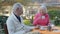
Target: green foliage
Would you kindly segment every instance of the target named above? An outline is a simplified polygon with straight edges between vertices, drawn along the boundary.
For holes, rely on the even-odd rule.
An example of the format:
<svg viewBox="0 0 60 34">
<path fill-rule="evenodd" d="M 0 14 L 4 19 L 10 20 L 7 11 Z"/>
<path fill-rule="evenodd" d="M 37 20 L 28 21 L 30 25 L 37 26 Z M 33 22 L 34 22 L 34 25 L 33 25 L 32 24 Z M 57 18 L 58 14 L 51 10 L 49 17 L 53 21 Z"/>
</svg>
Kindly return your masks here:
<svg viewBox="0 0 60 34">
<path fill-rule="evenodd" d="M 24 20 L 24 24 L 27 25 L 32 25 L 30 21 L 31 20 Z"/>
<path fill-rule="evenodd" d="M 60 18 L 60 10 L 49 10 L 48 13 L 50 17 L 50 19 L 54 20 L 56 16 Z"/>
<path fill-rule="evenodd" d="M 57 26 L 60 26 L 60 10 L 49 10 L 48 14 L 49 14 L 51 20 L 54 20 L 54 24 Z M 57 18 L 54 17 L 58 16 L 57 17 Z"/>
<path fill-rule="evenodd" d="M 0 16 L 0 18 L 1 28 L 3 28 L 4 24 L 5 22 L 6 24 L 6 21 L 8 17 L 9 16 Z"/>
<path fill-rule="evenodd" d="M 0 22 L 1 22 L 5 23 L 8 17 L 9 16 L 0 16 Z"/>
<path fill-rule="evenodd" d="M 56 18 L 54 22 L 54 23 L 56 26 L 60 26 L 60 19 L 58 18 Z"/>
</svg>

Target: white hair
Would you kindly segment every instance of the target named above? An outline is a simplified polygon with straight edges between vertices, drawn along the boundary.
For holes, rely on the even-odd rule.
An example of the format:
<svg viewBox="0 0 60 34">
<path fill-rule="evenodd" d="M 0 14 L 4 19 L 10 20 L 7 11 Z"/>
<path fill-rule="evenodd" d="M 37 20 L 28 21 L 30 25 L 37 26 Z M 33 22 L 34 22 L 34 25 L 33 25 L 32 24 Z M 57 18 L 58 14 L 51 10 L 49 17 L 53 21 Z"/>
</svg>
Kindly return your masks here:
<svg viewBox="0 0 60 34">
<path fill-rule="evenodd" d="M 42 4 L 39 9 L 38 11 L 40 11 L 40 9 L 46 9 L 44 10 L 47 14 L 47 9 L 46 5 Z"/>
<path fill-rule="evenodd" d="M 15 3 L 12 8 L 13 13 L 15 11 L 16 11 L 17 8 L 23 8 L 22 4 L 20 3 Z"/>
</svg>

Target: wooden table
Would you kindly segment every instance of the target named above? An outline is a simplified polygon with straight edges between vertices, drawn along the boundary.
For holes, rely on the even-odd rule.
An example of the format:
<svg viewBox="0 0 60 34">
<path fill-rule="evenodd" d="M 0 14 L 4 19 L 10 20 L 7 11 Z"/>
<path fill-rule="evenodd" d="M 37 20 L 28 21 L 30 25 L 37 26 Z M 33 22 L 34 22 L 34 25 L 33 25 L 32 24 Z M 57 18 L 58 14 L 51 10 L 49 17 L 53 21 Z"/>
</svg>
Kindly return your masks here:
<svg viewBox="0 0 60 34">
<path fill-rule="evenodd" d="M 31 32 L 37 31 L 41 33 L 42 34 L 60 34 L 60 31 L 58 32 L 56 32 L 45 30 L 44 31 L 39 29 L 33 29 L 33 31 Z M 57 27 L 56 27 L 57 28 L 60 30 L 60 26 L 59 28 Z"/>
</svg>

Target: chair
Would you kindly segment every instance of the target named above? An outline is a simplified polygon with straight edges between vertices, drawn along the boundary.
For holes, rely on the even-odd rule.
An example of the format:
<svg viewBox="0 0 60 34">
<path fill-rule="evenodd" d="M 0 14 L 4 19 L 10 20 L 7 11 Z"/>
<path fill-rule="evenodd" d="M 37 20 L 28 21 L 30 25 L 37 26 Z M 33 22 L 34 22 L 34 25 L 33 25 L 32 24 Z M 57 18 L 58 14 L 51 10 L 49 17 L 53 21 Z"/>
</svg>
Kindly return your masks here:
<svg viewBox="0 0 60 34">
<path fill-rule="evenodd" d="M 5 22 L 4 27 L 5 34 L 8 34 L 7 26 Z"/>
</svg>

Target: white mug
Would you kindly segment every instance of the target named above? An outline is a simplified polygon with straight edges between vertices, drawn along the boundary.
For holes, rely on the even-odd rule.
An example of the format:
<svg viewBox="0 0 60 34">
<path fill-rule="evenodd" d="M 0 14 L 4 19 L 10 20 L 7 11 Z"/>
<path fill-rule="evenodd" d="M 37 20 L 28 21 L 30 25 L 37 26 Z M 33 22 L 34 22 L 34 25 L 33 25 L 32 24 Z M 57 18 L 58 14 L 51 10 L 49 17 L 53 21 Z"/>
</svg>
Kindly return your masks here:
<svg viewBox="0 0 60 34">
<path fill-rule="evenodd" d="M 42 19 L 45 19 L 45 16 L 42 16 Z"/>
</svg>

